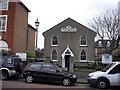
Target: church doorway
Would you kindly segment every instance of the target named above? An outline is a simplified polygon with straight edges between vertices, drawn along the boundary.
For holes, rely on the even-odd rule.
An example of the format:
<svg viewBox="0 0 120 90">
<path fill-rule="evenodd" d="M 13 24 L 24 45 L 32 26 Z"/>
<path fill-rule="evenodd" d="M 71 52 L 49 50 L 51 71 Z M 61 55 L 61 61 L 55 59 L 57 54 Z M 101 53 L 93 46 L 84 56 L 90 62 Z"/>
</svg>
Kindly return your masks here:
<svg viewBox="0 0 120 90">
<path fill-rule="evenodd" d="M 68 72 L 70 69 L 70 57 L 72 56 L 69 55 L 65 55 L 65 69 L 66 67 Z"/>
</svg>

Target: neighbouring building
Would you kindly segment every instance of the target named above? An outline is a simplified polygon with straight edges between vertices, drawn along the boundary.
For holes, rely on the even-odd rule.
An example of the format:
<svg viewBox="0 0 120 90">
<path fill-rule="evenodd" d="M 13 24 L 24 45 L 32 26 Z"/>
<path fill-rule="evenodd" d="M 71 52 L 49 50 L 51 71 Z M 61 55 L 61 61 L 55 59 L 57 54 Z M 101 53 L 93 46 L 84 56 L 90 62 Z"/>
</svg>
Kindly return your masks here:
<svg viewBox="0 0 120 90">
<path fill-rule="evenodd" d="M 102 61 L 102 55 L 105 54 L 109 54 L 110 47 L 111 45 L 111 41 L 109 40 L 99 40 L 95 42 L 95 60 L 98 61 Z"/>
<path fill-rule="evenodd" d="M 36 29 L 30 25 L 28 23 L 28 15 L 30 11 L 21 1 L 17 2 L 9 2 L 9 0 L 0 0 L 0 50 L 4 50 L 3 49 L 7 50 L 11 50 L 13 52 L 23 52 L 27 50 L 34 50 L 35 46 L 35 37 Z"/>
<path fill-rule="evenodd" d="M 95 42 L 95 58 L 96 62 L 101 62 L 102 60 L 102 55 L 105 55 L 103 54 L 108 55 L 106 54 L 111 55 L 112 55 L 113 61 L 115 61 L 119 60 L 120 56 L 120 35 L 115 43 L 115 47 L 114 45 L 113 50 L 111 50 L 111 45 L 112 45 L 110 40 L 99 40 Z"/>
<path fill-rule="evenodd" d="M 120 61 L 120 34 L 119 37 L 118 37 L 116 46 L 113 51 L 112 53 L 113 55 L 114 60 L 116 61 Z"/>
<path fill-rule="evenodd" d="M 95 57 L 94 46 L 94 39 L 96 35 L 96 33 L 90 29 L 82 25 L 74 20 L 70 18 L 69 18 L 48 30 L 43 33 L 44 38 L 44 55 L 46 59 L 47 62 L 51 62 L 57 64 L 63 68 L 67 68 L 67 70 L 69 70 L 73 71 L 73 69 L 74 65 L 78 64 L 81 65 L 87 65 L 87 62 L 94 61 Z"/>
</svg>

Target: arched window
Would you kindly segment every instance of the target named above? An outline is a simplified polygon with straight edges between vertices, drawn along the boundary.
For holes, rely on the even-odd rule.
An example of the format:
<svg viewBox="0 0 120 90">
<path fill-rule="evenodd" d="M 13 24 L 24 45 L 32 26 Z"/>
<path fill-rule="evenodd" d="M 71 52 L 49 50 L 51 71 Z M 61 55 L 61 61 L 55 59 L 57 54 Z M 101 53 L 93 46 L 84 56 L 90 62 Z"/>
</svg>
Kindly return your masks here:
<svg viewBox="0 0 120 90">
<path fill-rule="evenodd" d="M 86 46 L 87 45 L 87 41 L 85 36 L 83 34 L 80 38 L 80 45 L 83 46 L 81 45 Z"/>
<path fill-rule="evenodd" d="M 57 61 L 57 54 L 56 50 L 53 50 L 52 53 L 52 59 L 51 57 L 52 61 Z"/>
<path fill-rule="evenodd" d="M 0 41 L 0 50 L 8 50 L 8 45 L 5 41 L 1 40 Z"/>
<path fill-rule="evenodd" d="M 107 41 L 107 47 L 110 47 L 110 41 Z"/>
<path fill-rule="evenodd" d="M 100 40 L 98 43 L 98 47 L 102 47 L 102 42 Z"/>
<path fill-rule="evenodd" d="M 86 60 L 86 52 L 83 50 L 80 54 L 80 60 Z"/>
<path fill-rule="evenodd" d="M 58 45 L 58 40 L 57 36 L 53 36 L 52 39 L 52 46 L 54 46 Z"/>
</svg>

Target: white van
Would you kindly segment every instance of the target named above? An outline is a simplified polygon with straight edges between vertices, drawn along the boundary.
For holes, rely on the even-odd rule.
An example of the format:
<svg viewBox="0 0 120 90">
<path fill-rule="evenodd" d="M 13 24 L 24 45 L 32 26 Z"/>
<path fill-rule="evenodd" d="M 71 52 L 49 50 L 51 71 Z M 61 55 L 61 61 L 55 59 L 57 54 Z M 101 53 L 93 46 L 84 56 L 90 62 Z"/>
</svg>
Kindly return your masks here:
<svg viewBox="0 0 120 90">
<path fill-rule="evenodd" d="M 103 69 L 103 71 L 97 71 L 89 74 L 88 79 L 87 79 L 89 84 L 91 84 L 91 86 L 96 86 L 100 88 L 108 88 L 110 86 L 120 86 L 120 62 L 114 62 L 110 64 Z"/>
</svg>

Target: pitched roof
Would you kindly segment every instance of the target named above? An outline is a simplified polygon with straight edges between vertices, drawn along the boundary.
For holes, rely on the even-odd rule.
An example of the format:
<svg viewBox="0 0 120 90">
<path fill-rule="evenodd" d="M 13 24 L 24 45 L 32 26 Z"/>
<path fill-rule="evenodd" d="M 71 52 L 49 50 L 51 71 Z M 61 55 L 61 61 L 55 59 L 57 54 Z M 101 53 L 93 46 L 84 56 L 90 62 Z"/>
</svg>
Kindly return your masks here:
<svg viewBox="0 0 120 90">
<path fill-rule="evenodd" d="M 31 12 L 20 0 L 19 3 L 26 11 Z"/>
<path fill-rule="evenodd" d="M 87 29 L 92 31 L 92 32 L 96 34 L 96 32 L 81 24 L 74 20 L 70 18 L 68 18 L 63 21 L 59 23 L 51 28 L 44 32 L 43 31 L 43 35 L 47 32 L 51 30 L 56 27 L 65 22 L 70 22 L 71 21 L 78 24 Z"/>
<path fill-rule="evenodd" d="M 34 31 L 37 31 L 34 27 L 29 24 L 28 23 L 28 27 L 32 28 Z"/>
</svg>

